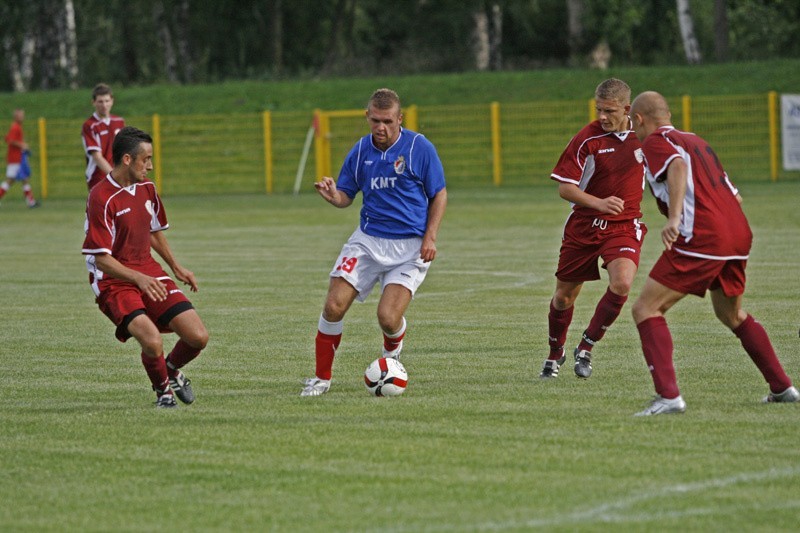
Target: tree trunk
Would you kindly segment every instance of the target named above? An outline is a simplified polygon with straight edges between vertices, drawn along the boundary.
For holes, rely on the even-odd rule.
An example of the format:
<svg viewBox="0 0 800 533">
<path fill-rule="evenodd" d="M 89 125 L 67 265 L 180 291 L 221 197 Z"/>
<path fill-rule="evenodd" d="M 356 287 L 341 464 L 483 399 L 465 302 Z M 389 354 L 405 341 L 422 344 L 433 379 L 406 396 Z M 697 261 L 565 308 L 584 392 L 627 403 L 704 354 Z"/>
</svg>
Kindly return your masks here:
<svg viewBox="0 0 800 533">
<path fill-rule="evenodd" d="M 178 83 L 177 62 L 172 38 L 162 0 L 157 0 L 153 6 L 152 15 L 155 26 L 163 48 L 165 74 L 171 83 Z"/>
<path fill-rule="evenodd" d="M 194 61 L 192 57 L 189 32 L 191 8 L 188 0 L 181 0 L 178 6 L 176 18 L 175 35 L 178 56 L 183 73 L 183 81 L 186 83 L 192 83 L 194 75 Z"/>
<path fill-rule="evenodd" d="M 282 0 L 273 0 L 273 5 L 271 21 L 272 35 L 272 49 L 273 69 L 276 75 L 281 75 L 283 68 L 283 7 Z"/>
<path fill-rule="evenodd" d="M 481 9 L 473 13 L 473 35 L 472 42 L 476 68 L 479 72 L 488 70 L 490 63 L 490 49 L 489 26 L 489 20 L 485 10 Z"/>
<path fill-rule="evenodd" d="M 583 20 L 585 4 L 583 0 L 566 0 L 566 5 L 568 16 L 568 44 L 570 52 L 570 58 L 576 64 L 581 64 L 580 58 L 582 54 L 583 38 Z"/>
<path fill-rule="evenodd" d="M 693 20 L 690 9 L 690 0 L 676 0 L 678 19 L 686 57 L 688 64 L 698 64 L 702 62 L 701 52 L 695 34 Z"/>
<path fill-rule="evenodd" d="M 491 21 L 489 50 L 490 56 L 490 68 L 494 71 L 498 71 L 502 70 L 502 24 L 503 12 L 500 3 L 493 3 L 491 7 Z"/>
<path fill-rule="evenodd" d="M 59 12 L 62 5 L 48 2 L 43 2 L 39 7 L 37 21 L 40 37 L 37 41 L 40 72 L 40 87 L 43 91 L 57 86 L 57 75 L 61 53 L 65 50 L 62 19 Z"/>
<path fill-rule="evenodd" d="M 78 76 L 79 72 L 78 61 L 77 38 L 76 33 L 75 12 L 73 0 L 65 0 L 64 6 L 65 16 L 65 36 L 66 54 L 65 52 L 66 63 L 65 67 L 68 75 L 69 85 L 70 89 L 78 89 Z"/>
<path fill-rule="evenodd" d="M 726 0 L 714 0 L 714 15 L 715 55 L 718 62 L 727 62 L 729 58 L 729 25 L 727 13 Z"/>
</svg>

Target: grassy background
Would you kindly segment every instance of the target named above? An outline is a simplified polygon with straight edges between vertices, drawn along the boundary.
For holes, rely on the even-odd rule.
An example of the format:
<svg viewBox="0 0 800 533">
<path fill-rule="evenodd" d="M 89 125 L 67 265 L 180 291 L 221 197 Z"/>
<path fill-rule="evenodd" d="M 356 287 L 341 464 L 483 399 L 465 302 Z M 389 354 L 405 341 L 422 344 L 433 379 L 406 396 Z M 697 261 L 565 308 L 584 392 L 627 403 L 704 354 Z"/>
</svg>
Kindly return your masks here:
<svg viewBox="0 0 800 533">
<path fill-rule="evenodd" d="M 20 202 L 4 202 L 0 214 L 2 230 L 0 386 L 0 531 L 138 531 L 178 527 L 192 531 L 403 531 L 671 531 L 791 530 L 798 524 L 800 460 L 797 443 L 798 406 L 758 404 L 768 389 L 734 336 L 714 319 L 708 299 L 688 298 L 670 312 L 679 379 L 689 409 L 685 415 L 640 419 L 630 416 L 646 404 L 652 390 L 628 307 L 595 352 L 595 373 L 589 381 L 576 380 L 568 367 L 558 380 L 543 382 L 536 377 L 546 352 L 546 318 L 562 224 L 568 208 L 549 185 L 518 188 L 453 191 L 440 236 L 440 255 L 411 308 L 404 360 L 411 385 L 399 399 L 371 398 L 360 375 L 381 348 L 373 298 L 350 311 L 330 393 L 320 398 L 299 398 L 300 380 L 313 372 L 313 340 L 332 262 L 357 220 L 357 208 L 336 211 L 313 195 L 267 197 L 262 195 L 168 198 L 171 227 L 168 236 L 178 258 L 198 275 L 202 291 L 191 297 L 212 334 L 209 348 L 187 369 L 199 400 L 174 412 L 157 412 L 135 345 L 116 342 L 111 325 L 94 306 L 80 255 L 84 204 L 79 200 L 53 200 L 39 210 L 26 210 Z M 765 325 L 790 375 L 800 377 L 797 334 L 800 291 L 797 281 L 800 183 L 744 184 L 745 207 L 756 234 L 744 306 Z M 649 229 L 634 297 L 658 254 L 661 220 L 649 197 L 644 203 Z M 605 285 L 588 283 L 578 301 L 568 344 L 575 344 Z"/>
<path fill-rule="evenodd" d="M 127 117 L 160 114 L 248 113 L 266 111 L 310 111 L 314 109 L 362 109 L 372 91 L 385 85 L 397 90 L 405 105 L 415 104 L 422 106 L 454 104 L 515 103 L 584 99 L 592 98 L 595 85 L 607 77 L 618 77 L 628 82 L 635 94 L 647 90 L 656 90 L 669 97 L 685 95 L 729 95 L 800 91 L 800 59 L 781 59 L 771 61 L 690 66 L 612 68 L 606 71 L 571 69 L 552 69 L 510 72 L 381 77 L 229 82 L 220 84 L 179 86 L 166 84 L 140 87 L 114 86 L 115 100 L 114 113 Z M 9 120 L 13 107 L 25 107 L 29 121 L 38 117 L 83 119 L 93 112 L 90 87 L 79 90 L 38 91 L 22 94 L 0 93 L 0 117 L 2 121 Z"/>
</svg>

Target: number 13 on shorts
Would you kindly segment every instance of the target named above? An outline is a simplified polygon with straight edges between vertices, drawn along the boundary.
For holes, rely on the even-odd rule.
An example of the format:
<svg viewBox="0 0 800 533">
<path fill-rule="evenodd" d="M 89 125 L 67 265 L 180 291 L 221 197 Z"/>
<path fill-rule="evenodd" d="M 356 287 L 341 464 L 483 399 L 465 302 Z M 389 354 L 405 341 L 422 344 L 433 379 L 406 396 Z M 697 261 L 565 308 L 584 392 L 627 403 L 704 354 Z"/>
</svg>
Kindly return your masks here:
<svg viewBox="0 0 800 533">
<path fill-rule="evenodd" d="M 358 258 L 354 257 L 349 258 L 344 255 L 341 262 L 336 268 L 336 270 L 341 271 L 348 273 L 352 273 L 358 261 Z"/>
</svg>

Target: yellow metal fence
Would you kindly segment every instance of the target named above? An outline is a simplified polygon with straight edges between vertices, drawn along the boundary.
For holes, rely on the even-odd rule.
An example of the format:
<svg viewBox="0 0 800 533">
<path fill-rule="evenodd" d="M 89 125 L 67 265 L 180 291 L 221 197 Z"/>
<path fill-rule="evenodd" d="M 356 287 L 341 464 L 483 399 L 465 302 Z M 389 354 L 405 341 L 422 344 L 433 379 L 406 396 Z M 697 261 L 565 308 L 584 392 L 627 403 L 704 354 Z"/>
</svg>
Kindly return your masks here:
<svg viewBox="0 0 800 533">
<path fill-rule="evenodd" d="M 311 191 L 313 182 L 323 175 L 336 176 L 342 161 L 357 138 L 369 132 L 363 110 L 301 112 L 271 112 L 230 115 L 162 115 L 125 117 L 127 123 L 150 132 L 154 137 L 155 180 L 164 195 L 238 193 L 288 193 L 292 191 L 309 129 L 314 127 L 314 143 L 301 180 L 301 191 Z M 481 186 L 515 186 L 546 181 L 567 141 L 595 115 L 593 101 L 580 101 L 553 101 L 532 103 L 406 107 L 405 126 L 423 133 L 438 147 L 450 189 Z M 770 93 L 757 95 L 678 97 L 669 99 L 675 126 L 704 136 L 715 149 L 734 182 L 799 177 L 800 173 L 779 169 L 777 94 Z M 42 119 L 37 122 L 38 134 L 26 136 L 34 154 L 32 183 L 39 186 L 41 197 L 65 198 L 85 196 L 84 161 L 80 136 L 82 120 Z"/>
</svg>

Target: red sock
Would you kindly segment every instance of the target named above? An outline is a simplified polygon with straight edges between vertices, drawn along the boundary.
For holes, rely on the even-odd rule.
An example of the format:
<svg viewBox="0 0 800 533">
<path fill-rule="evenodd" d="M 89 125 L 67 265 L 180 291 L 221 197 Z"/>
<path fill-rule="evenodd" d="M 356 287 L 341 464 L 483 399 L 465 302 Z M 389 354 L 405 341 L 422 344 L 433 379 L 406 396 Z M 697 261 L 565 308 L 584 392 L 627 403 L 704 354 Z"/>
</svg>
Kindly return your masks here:
<svg viewBox="0 0 800 533">
<path fill-rule="evenodd" d="M 549 359 L 555 360 L 560 358 L 562 349 L 566 341 L 567 333 L 572 320 L 574 309 L 574 305 L 564 310 L 556 310 L 551 300 L 548 318 L 549 330 L 549 342 L 550 350 Z"/>
<path fill-rule="evenodd" d="M 392 337 L 383 332 L 383 343 L 384 349 L 390 352 L 398 348 L 404 337 L 406 332 L 406 326 L 407 324 L 405 318 L 403 318 L 402 326 L 399 332 L 395 333 Z"/>
<path fill-rule="evenodd" d="M 170 378 L 177 376 L 178 370 L 183 367 L 198 356 L 201 350 L 192 347 L 182 340 L 178 340 L 172 351 L 168 356 L 166 362 L 168 370 L 168 374 Z"/>
<path fill-rule="evenodd" d="M 667 399 L 673 399 L 680 395 L 673 363 L 673 343 L 670 331 L 663 316 L 648 318 L 637 325 L 640 337 L 645 360 L 651 373 L 656 393 Z"/>
<path fill-rule="evenodd" d="M 321 379 L 330 380 L 332 375 L 332 368 L 335 352 L 340 343 L 342 334 L 333 335 L 325 334 L 318 330 L 315 343 L 316 367 L 316 376 Z"/>
<path fill-rule="evenodd" d="M 141 361 L 152 384 L 157 393 L 171 390 L 169 389 L 169 379 L 167 371 L 166 361 L 162 355 L 154 358 L 141 353 Z"/>
<path fill-rule="evenodd" d="M 0 186 L 0 199 L 2 199 L 8 190 L 8 188 L 3 186 Z M 5 185 L 5 183 L 2 184 Z"/>
<path fill-rule="evenodd" d="M 618 295 L 608 289 L 597 305 L 593 316 L 578 346 L 578 349 L 591 351 L 595 343 L 602 339 L 607 329 L 612 325 L 619 315 L 623 306 L 627 300 L 627 296 Z"/>
<path fill-rule="evenodd" d="M 761 324 L 748 314 L 747 318 L 733 332 L 740 340 L 743 347 L 760 371 L 769 385 L 772 392 L 777 393 L 783 392 L 792 385 L 791 379 L 787 376 L 778 359 L 767 333 Z"/>
<path fill-rule="evenodd" d="M 26 184 L 23 188 L 24 195 L 26 199 L 27 205 L 31 205 L 35 203 L 35 199 L 33 195 L 31 186 Z"/>
</svg>

